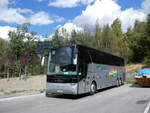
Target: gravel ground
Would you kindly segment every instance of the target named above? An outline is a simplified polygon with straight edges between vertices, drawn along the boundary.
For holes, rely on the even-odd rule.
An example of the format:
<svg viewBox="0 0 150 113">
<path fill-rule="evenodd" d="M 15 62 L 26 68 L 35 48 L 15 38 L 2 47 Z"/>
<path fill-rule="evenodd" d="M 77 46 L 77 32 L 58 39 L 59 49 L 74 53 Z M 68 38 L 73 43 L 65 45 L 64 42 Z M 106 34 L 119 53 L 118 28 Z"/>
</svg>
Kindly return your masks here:
<svg viewBox="0 0 150 113">
<path fill-rule="evenodd" d="M 33 93 L 40 92 L 45 89 L 46 85 L 46 76 L 42 75 L 38 76 L 33 76 L 29 77 L 25 80 L 26 79 L 19 80 L 19 78 L 13 78 L 9 79 L 9 81 L 6 79 L 1 79 L 0 82 L 0 96 L 5 95 L 17 93 Z"/>
</svg>

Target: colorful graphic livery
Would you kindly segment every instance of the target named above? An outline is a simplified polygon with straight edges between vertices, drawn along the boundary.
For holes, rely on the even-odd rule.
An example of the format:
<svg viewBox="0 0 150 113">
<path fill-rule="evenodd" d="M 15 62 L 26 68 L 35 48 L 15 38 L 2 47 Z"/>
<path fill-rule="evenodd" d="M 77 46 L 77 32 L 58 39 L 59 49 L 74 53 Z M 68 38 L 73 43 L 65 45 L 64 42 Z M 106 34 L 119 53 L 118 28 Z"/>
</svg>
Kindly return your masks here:
<svg viewBox="0 0 150 113">
<path fill-rule="evenodd" d="M 102 65 L 96 65 L 96 73 L 102 75 L 108 75 L 114 77 L 118 75 L 117 69 L 113 67 Z"/>
</svg>

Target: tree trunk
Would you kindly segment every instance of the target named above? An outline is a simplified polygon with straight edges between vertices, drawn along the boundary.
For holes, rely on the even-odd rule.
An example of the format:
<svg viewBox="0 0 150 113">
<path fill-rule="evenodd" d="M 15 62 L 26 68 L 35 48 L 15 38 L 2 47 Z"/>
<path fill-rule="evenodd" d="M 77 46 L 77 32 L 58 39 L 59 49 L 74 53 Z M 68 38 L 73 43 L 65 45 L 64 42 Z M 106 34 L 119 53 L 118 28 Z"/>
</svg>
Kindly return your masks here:
<svg viewBox="0 0 150 113">
<path fill-rule="evenodd" d="M 9 75 L 10 77 L 9 72 L 9 67 L 7 70 L 7 81 L 9 81 Z"/>
<path fill-rule="evenodd" d="M 19 78 L 21 81 L 21 69 L 20 67 L 19 74 Z"/>
<path fill-rule="evenodd" d="M 24 78 L 26 81 L 27 77 L 27 66 L 25 66 L 25 74 Z"/>
</svg>

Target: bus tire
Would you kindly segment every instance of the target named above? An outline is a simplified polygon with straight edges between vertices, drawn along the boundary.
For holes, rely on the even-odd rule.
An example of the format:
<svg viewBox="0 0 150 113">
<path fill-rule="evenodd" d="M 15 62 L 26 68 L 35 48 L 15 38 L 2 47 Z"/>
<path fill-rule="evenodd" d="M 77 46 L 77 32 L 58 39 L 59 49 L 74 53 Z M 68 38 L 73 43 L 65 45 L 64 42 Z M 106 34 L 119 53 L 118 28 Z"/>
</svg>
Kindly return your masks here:
<svg viewBox="0 0 150 113">
<path fill-rule="evenodd" d="M 92 82 L 91 86 L 90 87 L 90 94 L 92 95 L 96 93 L 97 87 L 95 82 Z"/>
<path fill-rule="evenodd" d="M 117 82 L 116 86 L 119 87 L 120 85 L 120 83 L 119 78 L 115 81 Z"/>
<path fill-rule="evenodd" d="M 120 78 L 118 78 L 117 81 L 117 85 L 118 87 L 122 85 L 123 83 L 122 79 Z"/>
<path fill-rule="evenodd" d="M 122 78 L 120 78 L 121 84 L 122 85 L 124 85 L 124 82 Z"/>
<path fill-rule="evenodd" d="M 122 84 L 122 79 L 120 77 L 119 82 L 119 86 L 123 85 Z"/>
<path fill-rule="evenodd" d="M 122 85 L 124 85 L 124 81 L 122 79 Z"/>
</svg>

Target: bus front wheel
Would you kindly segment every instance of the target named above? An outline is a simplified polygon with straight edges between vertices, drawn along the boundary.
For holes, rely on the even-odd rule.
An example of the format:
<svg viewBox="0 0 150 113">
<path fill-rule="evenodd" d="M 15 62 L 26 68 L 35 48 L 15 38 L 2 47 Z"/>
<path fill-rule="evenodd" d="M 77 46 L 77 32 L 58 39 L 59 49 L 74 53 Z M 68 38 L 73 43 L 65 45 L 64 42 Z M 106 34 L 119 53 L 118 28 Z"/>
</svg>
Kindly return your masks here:
<svg viewBox="0 0 150 113">
<path fill-rule="evenodd" d="M 95 81 L 94 83 L 93 81 L 90 87 L 90 93 L 91 95 L 95 94 L 95 93 L 97 89 Z"/>
</svg>

